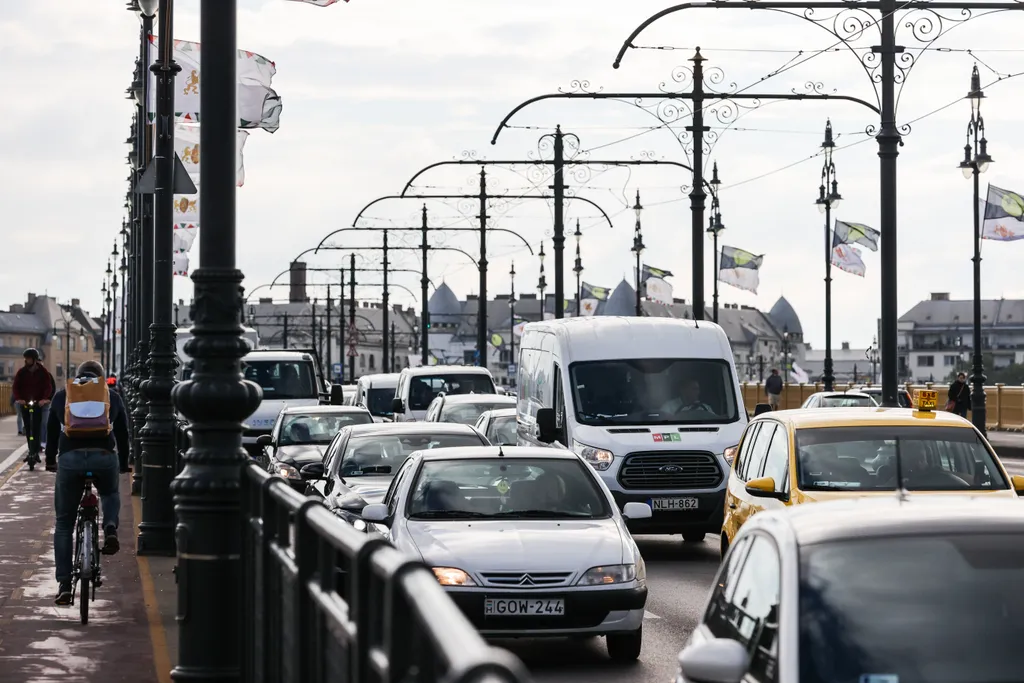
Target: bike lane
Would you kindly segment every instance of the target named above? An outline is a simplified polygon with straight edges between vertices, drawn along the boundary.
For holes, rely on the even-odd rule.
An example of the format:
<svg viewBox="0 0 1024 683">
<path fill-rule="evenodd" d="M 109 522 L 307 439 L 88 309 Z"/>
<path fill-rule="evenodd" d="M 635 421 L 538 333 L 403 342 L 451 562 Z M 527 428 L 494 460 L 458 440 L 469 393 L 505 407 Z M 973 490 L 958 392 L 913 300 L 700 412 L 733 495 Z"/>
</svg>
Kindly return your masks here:
<svg viewBox="0 0 1024 683">
<path fill-rule="evenodd" d="M 54 475 L 40 468 L 31 472 L 24 464 L 24 437 L 18 437 L 14 418 L 0 419 L 0 683 L 90 683 L 111 682 L 166 683 L 169 665 L 162 626 L 153 616 L 152 578 L 141 569 L 135 554 L 135 508 L 130 492 L 130 476 L 121 476 L 120 553 L 102 557 L 103 585 L 97 589 L 95 601 L 90 603 L 89 625 L 81 625 L 78 604 L 61 608 L 53 604 L 56 591 L 52 549 Z M 157 674 L 156 662 L 161 662 L 161 675 Z"/>
</svg>

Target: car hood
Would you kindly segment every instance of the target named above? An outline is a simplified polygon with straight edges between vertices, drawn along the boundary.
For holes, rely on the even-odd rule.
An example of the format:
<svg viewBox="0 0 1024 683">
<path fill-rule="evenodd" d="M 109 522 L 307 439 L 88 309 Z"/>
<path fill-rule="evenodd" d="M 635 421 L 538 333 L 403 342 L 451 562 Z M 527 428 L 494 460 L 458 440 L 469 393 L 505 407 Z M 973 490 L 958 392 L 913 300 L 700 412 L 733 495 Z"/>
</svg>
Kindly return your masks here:
<svg viewBox="0 0 1024 683">
<path fill-rule="evenodd" d="M 275 453 L 275 459 L 280 462 L 290 464 L 297 467 L 316 462 L 322 462 L 326 445 L 308 444 L 303 445 L 290 445 L 278 447 Z"/>
<path fill-rule="evenodd" d="M 380 503 L 391 485 L 393 474 L 374 476 L 358 476 L 345 478 L 345 486 L 340 488 L 335 495 L 337 504 L 343 507 L 359 507 L 370 504 Z"/>
<path fill-rule="evenodd" d="M 408 526 L 410 537 L 424 561 L 433 566 L 453 566 L 468 572 L 507 571 L 584 571 L 594 566 L 621 564 L 625 556 L 624 539 L 614 519 L 601 520 L 571 521 L 566 520 L 424 521 L 410 520 Z"/>
</svg>

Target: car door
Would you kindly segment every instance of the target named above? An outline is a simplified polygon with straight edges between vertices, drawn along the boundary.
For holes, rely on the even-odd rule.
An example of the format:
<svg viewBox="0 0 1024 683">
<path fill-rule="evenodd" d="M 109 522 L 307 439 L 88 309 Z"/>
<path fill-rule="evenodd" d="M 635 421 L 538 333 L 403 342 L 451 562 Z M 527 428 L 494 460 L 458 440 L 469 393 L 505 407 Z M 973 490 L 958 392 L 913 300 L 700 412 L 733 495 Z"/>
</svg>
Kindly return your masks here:
<svg viewBox="0 0 1024 683">
<path fill-rule="evenodd" d="M 741 439 L 733 469 L 730 471 L 727 485 L 723 531 L 727 540 L 731 540 L 738 531 L 742 523 L 739 517 L 739 512 L 745 493 L 744 488 L 746 481 L 744 474 L 756 436 L 764 421 L 760 420 L 749 423 Z"/>
<path fill-rule="evenodd" d="M 777 683 L 780 679 L 778 668 L 779 635 L 784 627 L 780 622 L 781 585 L 782 569 L 780 552 L 775 542 L 769 535 L 759 532 L 744 538 L 728 557 L 728 564 L 721 570 L 700 627 L 704 635 L 735 640 L 746 648 L 750 657 L 744 681 L 755 683 Z"/>
<path fill-rule="evenodd" d="M 370 523 L 367 527 L 367 533 L 387 540 L 392 541 L 395 521 L 399 510 L 404 504 L 404 499 L 400 494 L 403 484 L 408 477 L 414 466 L 414 462 L 419 459 L 410 457 L 400 467 L 387 492 L 381 502 L 388 507 L 392 526 Z"/>
<path fill-rule="evenodd" d="M 750 481 L 761 477 L 764 467 L 765 459 L 773 436 L 779 424 L 773 420 L 761 420 L 762 424 L 755 437 L 748 457 L 742 471 L 742 482 L 734 490 L 737 507 L 735 511 L 736 525 L 737 530 L 754 514 L 762 509 L 762 498 L 755 498 L 746 492 L 746 484 Z"/>
<path fill-rule="evenodd" d="M 334 437 L 325 452 L 323 460 L 325 474 L 323 479 L 312 480 L 307 486 L 306 494 L 317 498 L 326 503 L 335 484 L 333 479 L 341 448 L 345 438 L 343 430 Z"/>
<path fill-rule="evenodd" d="M 771 477 L 774 481 L 776 491 L 783 499 L 767 498 L 756 498 L 757 503 L 756 507 L 757 511 L 780 509 L 790 505 L 791 440 L 788 427 L 784 424 L 778 424 L 767 450 L 761 477 Z"/>
</svg>

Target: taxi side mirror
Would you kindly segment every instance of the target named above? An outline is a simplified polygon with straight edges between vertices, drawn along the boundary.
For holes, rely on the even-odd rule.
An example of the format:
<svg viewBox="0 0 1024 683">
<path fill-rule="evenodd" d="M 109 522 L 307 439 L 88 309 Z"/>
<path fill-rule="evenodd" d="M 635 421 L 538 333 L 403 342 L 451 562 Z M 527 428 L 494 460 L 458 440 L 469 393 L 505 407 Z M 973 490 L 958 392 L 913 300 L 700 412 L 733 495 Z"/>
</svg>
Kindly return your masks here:
<svg viewBox="0 0 1024 683">
<path fill-rule="evenodd" d="M 1020 475 L 1013 475 L 1011 478 L 1012 486 L 1016 493 L 1020 496 L 1024 496 L 1024 476 Z"/>
<path fill-rule="evenodd" d="M 746 492 L 753 497 L 762 498 L 769 498 L 783 500 L 788 496 L 783 492 L 775 491 L 776 485 L 775 480 L 771 477 L 761 477 L 748 482 L 745 487 Z"/>
</svg>

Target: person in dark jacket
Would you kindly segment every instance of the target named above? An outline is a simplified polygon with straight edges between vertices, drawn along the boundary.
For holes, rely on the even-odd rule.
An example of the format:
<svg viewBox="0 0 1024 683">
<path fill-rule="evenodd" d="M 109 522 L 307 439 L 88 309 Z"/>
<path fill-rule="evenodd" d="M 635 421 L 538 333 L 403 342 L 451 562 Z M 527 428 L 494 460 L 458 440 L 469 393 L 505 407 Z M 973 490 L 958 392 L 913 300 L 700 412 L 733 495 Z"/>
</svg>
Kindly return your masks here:
<svg viewBox="0 0 1024 683">
<path fill-rule="evenodd" d="M 42 365 L 38 351 L 32 347 L 23 352 L 24 366 L 18 370 L 13 381 L 12 392 L 15 403 L 23 417 L 23 429 L 28 441 L 29 452 L 26 456 L 26 461 L 40 450 L 41 443 L 45 441 L 43 417 L 54 395 L 55 383 L 48 370 Z M 26 406 L 29 401 L 36 401 L 37 407 L 30 412 Z"/>
<path fill-rule="evenodd" d="M 783 380 L 779 373 L 778 369 L 772 369 L 770 377 L 765 381 L 765 392 L 772 410 L 778 410 L 781 402 L 781 396 L 784 387 Z"/>
<path fill-rule="evenodd" d="M 63 433 L 66 402 L 66 391 L 62 389 L 54 396 L 47 429 L 48 433 L 46 452 L 48 462 L 56 455 L 57 473 L 55 492 L 56 526 L 54 534 L 54 549 L 58 590 L 56 605 L 69 605 L 72 599 L 72 582 L 73 531 L 79 503 L 83 494 L 85 472 L 91 472 L 101 500 L 104 536 L 103 554 L 115 554 L 119 549 L 117 534 L 120 506 L 119 473 L 128 473 L 129 434 L 125 407 L 117 392 L 109 392 L 111 432 L 103 436 L 87 438 L 69 437 Z M 97 361 L 86 361 L 79 366 L 77 377 L 105 378 L 105 372 Z"/>
<path fill-rule="evenodd" d="M 956 379 L 950 386 L 948 394 L 948 400 L 954 404 L 951 411 L 966 419 L 971 403 L 971 390 L 967 380 L 966 372 L 959 372 Z"/>
</svg>

